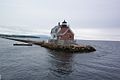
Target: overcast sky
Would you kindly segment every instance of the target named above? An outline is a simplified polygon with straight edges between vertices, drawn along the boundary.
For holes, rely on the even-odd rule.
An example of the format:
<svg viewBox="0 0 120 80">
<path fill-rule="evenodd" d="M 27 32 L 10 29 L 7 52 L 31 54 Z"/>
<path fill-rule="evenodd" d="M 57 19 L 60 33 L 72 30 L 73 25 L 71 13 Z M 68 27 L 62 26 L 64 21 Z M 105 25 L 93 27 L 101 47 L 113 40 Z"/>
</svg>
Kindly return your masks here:
<svg viewBox="0 0 120 80">
<path fill-rule="evenodd" d="M 75 34 L 75 38 L 84 39 L 111 40 L 119 40 L 120 42 L 120 0 L 0 0 L 0 33 L 19 34 L 42 34 L 49 35 L 50 31 L 50 29 L 56 25 L 57 25 L 58 22 L 62 22 L 65 19 L 68 23 Z"/>
</svg>

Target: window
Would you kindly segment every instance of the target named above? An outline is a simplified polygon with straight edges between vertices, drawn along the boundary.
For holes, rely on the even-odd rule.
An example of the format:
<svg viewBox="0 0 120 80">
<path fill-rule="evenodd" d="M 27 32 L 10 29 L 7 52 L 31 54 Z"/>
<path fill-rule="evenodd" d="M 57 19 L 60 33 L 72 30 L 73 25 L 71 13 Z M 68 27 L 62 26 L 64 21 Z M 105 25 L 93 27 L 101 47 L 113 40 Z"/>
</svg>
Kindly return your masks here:
<svg viewBox="0 0 120 80">
<path fill-rule="evenodd" d="M 73 37 L 70 35 L 68 35 L 68 38 L 71 39 Z"/>
<path fill-rule="evenodd" d="M 57 36 L 53 35 L 53 39 L 54 38 Z"/>
</svg>

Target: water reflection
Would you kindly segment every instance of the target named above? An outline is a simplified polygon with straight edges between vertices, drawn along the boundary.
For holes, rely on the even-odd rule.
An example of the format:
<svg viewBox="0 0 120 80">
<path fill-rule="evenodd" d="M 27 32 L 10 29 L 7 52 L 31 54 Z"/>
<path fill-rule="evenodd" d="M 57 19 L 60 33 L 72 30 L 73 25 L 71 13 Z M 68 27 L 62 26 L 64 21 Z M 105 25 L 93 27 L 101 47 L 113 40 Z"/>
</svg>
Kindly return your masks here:
<svg viewBox="0 0 120 80">
<path fill-rule="evenodd" d="M 50 73 L 51 73 L 56 76 L 59 77 L 57 76 L 68 75 L 71 73 L 72 73 L 72 62 L 73 54 L 69 53 L 57 52 L 53 51 L 49 51 L 50 55 L 50 58 L 49 62 L 51 65 L 50 69 Z"/>
</svg>

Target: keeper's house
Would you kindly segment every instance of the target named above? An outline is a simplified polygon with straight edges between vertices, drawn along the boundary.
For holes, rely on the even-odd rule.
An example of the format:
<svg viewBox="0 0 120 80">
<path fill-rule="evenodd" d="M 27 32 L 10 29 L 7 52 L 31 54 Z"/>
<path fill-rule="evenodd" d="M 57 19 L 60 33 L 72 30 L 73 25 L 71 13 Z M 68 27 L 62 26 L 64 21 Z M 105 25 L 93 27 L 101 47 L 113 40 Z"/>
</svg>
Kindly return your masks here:
<svg viewBox="0 0 120 80">
<path fill-rule="evenodd" d="M 49 42 L 54 43 L 60 45 L 67 45 L 74 44 L 74 33 L 73 32 L 67 24 L 68 23 L 64 20 L 61 25 L 59 22 L 58 25 L 51 29 L 51 40 L 50 38 Z"/>
</svg>

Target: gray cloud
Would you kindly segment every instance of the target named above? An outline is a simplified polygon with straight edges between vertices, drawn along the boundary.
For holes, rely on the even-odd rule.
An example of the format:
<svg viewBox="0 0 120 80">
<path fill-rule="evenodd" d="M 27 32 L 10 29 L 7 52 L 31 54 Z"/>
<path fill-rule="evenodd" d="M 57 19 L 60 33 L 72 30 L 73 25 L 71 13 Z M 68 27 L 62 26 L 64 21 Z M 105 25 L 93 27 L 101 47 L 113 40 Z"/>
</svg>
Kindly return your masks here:
<svg viewBox="0 0 120 80">
<path fill-rule="evenodd" d="M 36 33 L 40 34 L 45 33 L 49 34 L 49 30 L 54 26 L 58 23 L 56 22 L 62 21 L 65 19 L 69 22 L 70 26 L 75 30 L 80 29 L 94 29 L 103 30 L 103 32 L 102 33 L 98 33 L 98 35 L 105 35 L 103 34 L 107 32 L 106 31 L 111 32 L 109 31 L 113 30 L 112 34 L 119 35 L 120 30 L 120 15 L 119 17 L 120 11 L 120 4 L 119 6 L 120 0 L 51 0 L 42 0 L 44 1 L 38 0 L 0 0 L 0 11 L 1 9 L 0 16 L 0 25 L 1 25 L 8 27 L 6 28 L 11 30 L 10 32 L 17 33 L 17 31 L 20 33 Z M 1 26 L 0 30 L 1 32 L 5 32 L 9 30 L 6 30 Z M 112 35 L 114 38 L 114 36 L 110 33 L 106 35 Z M 108 36 L 108 39 L 113 38 Z M 94 35 L 97 33 L 94 33 L 90 35 Z M 21 32 L 18 31 L 21 30 Z M 104 30 L 105 29 L 105 32 Z"/>
</svg>

